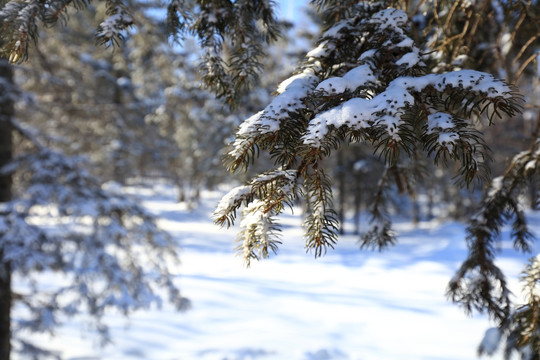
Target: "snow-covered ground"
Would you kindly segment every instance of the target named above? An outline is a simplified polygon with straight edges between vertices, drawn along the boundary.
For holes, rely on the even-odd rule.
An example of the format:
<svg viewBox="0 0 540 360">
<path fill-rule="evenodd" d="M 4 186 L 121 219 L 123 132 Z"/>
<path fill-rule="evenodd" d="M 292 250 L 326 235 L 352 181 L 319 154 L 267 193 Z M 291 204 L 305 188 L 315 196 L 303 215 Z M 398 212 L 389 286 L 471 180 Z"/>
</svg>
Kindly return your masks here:
<svg viewBox="0 0 540 360">
<path fill-rule="evenodd" d="M 283 216 L 283 244 L 278 255 L 246 268 L 234 252 L 235 230 L 222 229 L 212 224 L 209 216 L 221 193 L 205 192 L 203 206 L 191 212 L 174 202 L 175 192 L 171 187 L 160 185 L 154 188 L 131 188 L 130 191 L 142 196 L 148 208 L 161 217 L 161 225 L 177 239 L 181 248 L 182 265 L 178 268 L 181 291 L 193 302 L 189 312 L 179 313 L 167 306 L 138 313 L 128 320 L 120 315 L 108 316 L 114 343 L 104 348 L 99 347 L 96 338 L 85 333 L 84 325 L 72 322 L 61 328 L 53 339 L 43 337 L 47 345 L 62 351 L 63 356 L 70 360 L 189 360 L 193 359 L 212 360 L 322 360 L 326 359 L 375 360 L 456 360 L 477 359 L 476 349 L 490 323 L 484 316 L 469 317 L 460 309 L 446 300 L 445 291 L 447 283 L 465 255 L 464 226 L 456 223 L 423 223 L 415 228 L 406 223 L 396 223 L 400 243 L 384 253 L 359 251 L 355 236 L 342 236 L 334 251 L 330 249 L 324 258 L 315 259 L 304 251 L 299 214 Z M 503 241 L 499 264 L 512 278 L 510 282 L 519 296 L 518 274 L 522 271 L 527 256 L 517 254 Z M 531 220 L 535 234 L 540 234 L 540 216 L 534 214 Z"/>
</svg>

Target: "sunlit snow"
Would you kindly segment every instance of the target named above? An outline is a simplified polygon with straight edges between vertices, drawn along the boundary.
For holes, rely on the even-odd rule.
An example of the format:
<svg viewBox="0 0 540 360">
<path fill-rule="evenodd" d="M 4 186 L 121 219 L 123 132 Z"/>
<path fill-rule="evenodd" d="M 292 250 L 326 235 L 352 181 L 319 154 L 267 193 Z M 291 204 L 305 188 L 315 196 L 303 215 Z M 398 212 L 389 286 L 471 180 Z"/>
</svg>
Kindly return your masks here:
<svg viewBox="0 0 540 360">
<path fill-rule="evenodd" d="M 486 331 L 493 326 L 486 318 L 478 316 L 469 317 L 445 299 L 446 285 L 465 255 L 464 226 L 456 223 L 421 222 L 416 228 L 406 221 L 396 221 L 400 243 L 395 247 L 383 253 L 360 251 L 353 235 L 342 236 L 335 249 L 319 260 L 304 252 L 300 210 L 283 217 L 283 244 L 278 255 L 247 268 L 233 251 L 236 229 L 224 230 L 211 224 L 210 213 L 224 192 L 205 192 L 202 206 L 192 213 L 175 201 L 175 189 L 165 185 L 151 187 L 133 187 L 126 190 L 142 197 L 150 210 L 161 217 L 160 224 L 175 237 L 180 246 L 182 263 L 179 268 L 170 268 L 179 273 L 178 280 L 182 292 L 192 300 L 193 307 L 188 312 L 180 313 L 167 306 L 137 313 L 129 320 L 116 313 L 107 317 L 114 343 L 101 350 L 80 322 L 70 321 L 58 330 L 56 338 L 36 337 L 44 345 L 60 350 L 67 360 L 192 360 L 282 360 L 365 359 L 388 360 L 473 360 Z M 523 268 L 526 256 L 519 256 L 508 247 L 503 233 L 499 265 L 508 272 L 510 285 L 519 296 L 517 276 Z M 535 214 L 537 221 L 530 221 L 536 234 L 540 232 L 540 218 Z M 493 359 L 503 359 L 499 353 Z"/>
</svg>

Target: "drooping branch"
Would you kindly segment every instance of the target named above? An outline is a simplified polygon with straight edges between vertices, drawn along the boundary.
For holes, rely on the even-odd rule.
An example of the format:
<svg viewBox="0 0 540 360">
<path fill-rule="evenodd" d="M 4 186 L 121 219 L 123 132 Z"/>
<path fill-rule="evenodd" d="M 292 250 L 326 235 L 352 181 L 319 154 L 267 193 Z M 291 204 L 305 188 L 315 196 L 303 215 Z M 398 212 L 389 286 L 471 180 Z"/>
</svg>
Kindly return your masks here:
<svg viewBox="0 0 540 360">
<path fill-rule="evenodd" d="M 516 155 L 505 174 L 493 180 L 484 197 L 477 214 L 472 220 L 467 229 L 467 235 L 469 254 L 449 285 L 448 292 L 450 298 L 461 305 L 468 311 L 475 310 L 488 312 L 502 324 L 506 323 L 511 315 L 511 303 L 509 297 L 510 292 L 502 272 L 495 264 L 495 247 L 503 226 L 510 221 L 512 225 L 512 231 L 510 235 L 517 250 L 528 252 L 532 249 L 532 245 L 534 238 L 528 227 L 524 210 L 517 199 L 526 189 L 531 174 L 537 171 L 540 161 L 540 139 L 536 139 L 528 150 Z"/>
</svg>

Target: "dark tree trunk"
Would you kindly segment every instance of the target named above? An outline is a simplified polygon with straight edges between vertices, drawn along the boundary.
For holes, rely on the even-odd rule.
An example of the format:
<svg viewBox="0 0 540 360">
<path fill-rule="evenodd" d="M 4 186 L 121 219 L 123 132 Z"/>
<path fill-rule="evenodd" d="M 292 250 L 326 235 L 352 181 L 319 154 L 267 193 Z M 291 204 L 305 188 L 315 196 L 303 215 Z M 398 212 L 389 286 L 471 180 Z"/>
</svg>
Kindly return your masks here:
<svg viewBox="0 0 540 360">
<path fill-rule="evenodd" d="M 536 171 L 531 176 L 529 187 L 530 205 L 531 209 L 536 211 L 540 209 L 540 180 Z M 540 115 L 539 113 L 536 119 L 536 124 L 530 124 L 535 127 L 532 133 L 532 139 L 537 139 L 540 135 Z"/>
<path fill-rule="evenodd" d="M 343 235 L 345 232 L 344 228 L 345 222 L 345 193 L 346 189 L 345 178 L 345 169 L 344 165 L 343 152 L 339 151 L 337 157 L 338 155 L 337 162 L 338 160 L 337 167 L 337 178 L 339 190 L 338 197 L 339 202 L 338 203 L 338 212 L 339 230 L 339 234 Z"/>
<path fill-rule="evenodd" d="M 435 186 L 431 181 L 429 184 L 429 188 L 427 189 L 428 195 L 428 199 L 427 218 L 428 220 L 432 220 L 434 217 L 434 213 L 433 211 L 435 202 L 434 198 L 435 194 L 436 191 L 434 187 Z"/>
<path fill-rule="evenodd" d="M 178 195 L 177 199 L 178 203 L 182 203 L 186 202 L 187 198 L 186 191 L 184 186 L 184 182 L 181 178 L 177 173 L 175 173 L 174 178 L 175 183 L 178 191 Z"/>
<path fill-rule="evenodd" d="M 354 204 L 354 210 L 355 228 L 354 232 L 355 236 L 360 234 L 361 220 L 361 215 L 362 193 L 362 181 L 361 177 L 357 177 L 356 181 L 355 181 Z"/>
<path fill-rule="evenodd" d="M 0 168 L 10 162 L 13 156 L 12 141 L 12 127 L 11 120 L 14 114 L 14 109 L 12 97 L 13 91 L 13 72 L 10 64 L 5 60 L 0 57 Z M 10 264 L 4 260 L 4 247 L 0 242 L 0 359 L 5 360 L 10 360 L 11 344 L 11 319 L 10 315 L 12 302 L 11 283 L 11 271 Z M 4 175 L 0 174 L 0 203 L 10 201 L 12 194 L 12 180 L 10 175 Z"/>
</svg>

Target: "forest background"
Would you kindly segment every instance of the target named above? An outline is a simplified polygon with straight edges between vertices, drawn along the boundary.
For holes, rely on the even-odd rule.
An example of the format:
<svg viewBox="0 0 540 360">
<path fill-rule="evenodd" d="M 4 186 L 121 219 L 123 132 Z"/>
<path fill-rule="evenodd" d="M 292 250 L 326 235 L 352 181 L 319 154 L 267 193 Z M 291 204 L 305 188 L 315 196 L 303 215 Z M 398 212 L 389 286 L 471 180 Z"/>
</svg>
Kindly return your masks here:
<svg viewBox="0 0 540 360">
<path fill-rule="evenodd" d="M 249 209 L 254 197 L 273 202 L 270 213 L 288 203 L 306 211 L 307 249 L 319 256 L 333 246 L 348 216 L 352 221 L 352 233 L 359 236 L 361 246 L 383 250 L 395 241 L 388 218 L 405 217 L 415 224 L 436 219 L 470 222 L 467 235 L 470 251 L 449 290 L 449 297 L 469 311 L 487 312 L 497 323 L 510 355 L 515 349 L 524 359 L 540 357 L 537 305 L 538 265 L 533 258 L 528 266 L 530 294 L 522 308 L 507 301 L 505 278 L 493 264 L 499 232 L 508 221 L 517 250 L 531 251 L 535 239 L 528 229 L 524 208 L 537 208 L 539 196 L 537 173 L 540 85 L 538 1 L 389 2 L 385 3 L 315 1 L 305 10 L 306 26 L 298 16 L 293 24 L 282 22 L 255 6 L 236 4 L 247 27 L 262 19 L 268 27 L 255 40 L 240 25 L 219 27 L 221 1 L 195 5 L 193 23 L 176 22 L 159 2 L 76 2 L 65 11 L 52 1 L 40 21 L 57 27 L 24 27 L 30 2 L 3 2 L 1 17 L 3 26 L 2 43 L 6 60 L 2 62 L 2 155 L 2 214 L 3 274 L 15 274 L 25 285 L 12 293 L 11 276 L 3 276 L 3 323 L 9 324 L 11 303 L 18 303 L 29 316 L 18 320 L 15 328 L 4 328 L 4 358 L 9 358 L 11 332 L 17 352 L 45 357 L 47 352 L 19 335 L 28 330 L 40 332 L 53 329 L 59 317 L 88 312 L 95 318 L 94 327 L 107 340 L 109 332 L 102 319 L 110 307 L 127 314 L 156 302 L 155 288 L 164 286 L 179 310 L 188 307 L 163 259 L 177 259 L 176 244 L 156 225 L 153 215 L 118 189 L 141 179 L 167 180 L 176 187 L 178 201 L 195 210 L 203 192 L 227 183 L 251 184 L 250 196 L 232 201 Z M 365 35 L 338 28 L 359 14 L 374 16 L 390 5 L 403 9 L 411 21 L 405 24 L 396 16 L 374 41 L 387 56 L 376 58 L 382 64 L 390 64 L 388 73 L 382 72 L 378 83 L 358 86 L 356 95 L 371 97 L 400 76 L 418 76 L 424 72 L 438 74 L 465 69 L 484 71 L 512 85 L 490 82 L 496 90 L 511 89 L 506 95 L 491 97 L 482 93 L 459 97 L 463 89 L 430 98 L 432 107 L 463 108 L 459 116 L 475 118 L 473 125 L 455 119 L 453 125 L 439 125 L 439 132 L 454 128 L 471 143 L 455 143 L 456 147 L 474 144 L 474 156 L 467 156 L 427 136 L 420 139 L 428 155 L 405 145 L 399 155 L 387 133 L 369 133 L 375 143 L 358 141 L 364 134 L 341 132 L 320 148 L 321 163 L 332 182 L 320 181 L 321 201 L 305 182 L 305 193 L 284 194 L 283 173 L 264 172 L 291 154 L 314 164 L 303 176 L 308 180 L 318 168 L 294 136 L 283 139 L 253 135 L 258 145 L 245 151 L 260 158 L 235 158 L 228 168 L 248 170 L 230 175 L 221 160 L 236 151 L 248 137 L 242 124 L 285 92 L 284 80 L 322 63 L 318 85 L 345 74 L 366 59 L 345 46 L 343 53 L 331 58 L 328 41 L 344 41 L 337 35 L 359 39 Z M 240 231 L 240 251 L 248 260 L 267 256 L 279 243 L 259 236 L 257 224 Z M 327 84 L 301 100 L 315 109 L 309 117 L 341 106 L 352 90 L 345 87 L 335 98 L 330 92 L 336 90 Z M 66 273 L 69 280 L 57 290 L 42 291 L 39 276 L 47 271 Z M 190 29 L 180 46 L 171 46 L 171 27 Z M 383 224 L 378 228 L 361 229 L 359 219 L 369 216 Z M 226 224 L 235 220 L 235 209 L 227 214 L 216 211 L 217 221 Z M 395 39 L 393 32 L 406 37 L 390 46 L 380 39 Z M 399 62 L 406 54 L 416 54 L 415 64 Z M 215 31 L 223 31 L 223 45 L 214 44 Z M 479 212 L 486 215 L 486 224 L 472 216 Z M 318 221 L 316 209 L 322 202 L 324 213 Z M 268 189 L 252 189 L 263 180 Z M 301 112 L 286 108 L 292 119 Z M 46 18 L 52 9 L 62 16 Z M 401 135 L 417 131 L 404 126 Z M 240 141 L 232 152 L 226 145 Z M 276 183 L 255 177 L 261 173 Z M 272 218 L 264 225 L 274 231 Z M 245 41 L 235 44 L 240 33 Z M 481 172 L 486 163 L 491 171 Z M 223 59 L 232 61 L 223 67 Z"/>
</svg>

